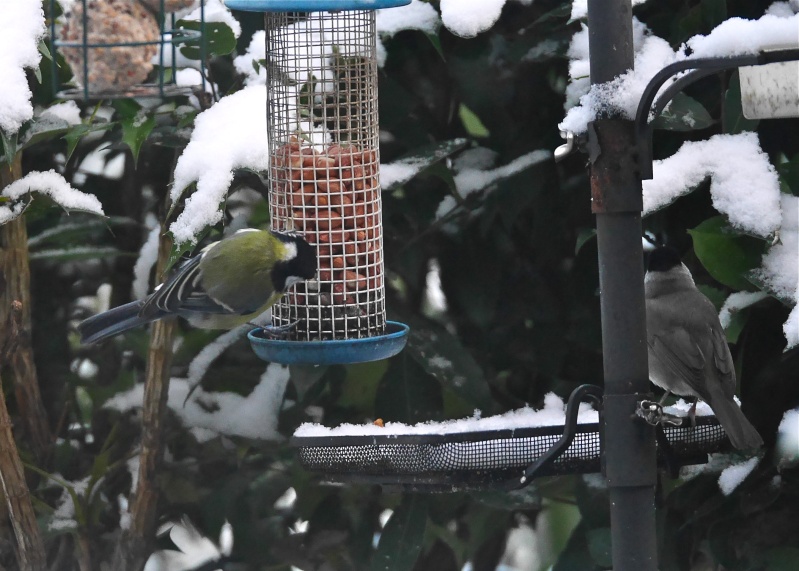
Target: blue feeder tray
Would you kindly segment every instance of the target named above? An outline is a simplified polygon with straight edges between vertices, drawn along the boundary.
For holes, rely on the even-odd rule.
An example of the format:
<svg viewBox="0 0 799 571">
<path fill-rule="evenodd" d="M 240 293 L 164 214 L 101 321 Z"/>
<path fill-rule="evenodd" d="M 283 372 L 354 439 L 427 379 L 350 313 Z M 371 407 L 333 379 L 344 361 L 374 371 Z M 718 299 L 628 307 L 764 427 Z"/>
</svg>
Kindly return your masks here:
<svg viewBox="0 0 799 571">
<path fill-rule="evenodd" d="M 386 334 L 367 338 L 340 340 L 308 341 L 275 340 L 265 337 L 263 328 L 253 329 L 248 335 L 252 347 L 257 356 L 266 361 L 284 364 L 315 364 L 319 365 L 348 364 L 374 361 L 389 358 L 399 353 L 406 346 L 409 327 L 403 323 L 386 321 Z"/>
<path fill-rule="evenodd" d="M 226 6 L 231 9 L 245 11 L 268 12 L 278 12 L 291 11 L 306 12 L 349 10 L 372 10 L 396 7 L 410 4 L 411 0 L 225 0 Z"/>
</svg>

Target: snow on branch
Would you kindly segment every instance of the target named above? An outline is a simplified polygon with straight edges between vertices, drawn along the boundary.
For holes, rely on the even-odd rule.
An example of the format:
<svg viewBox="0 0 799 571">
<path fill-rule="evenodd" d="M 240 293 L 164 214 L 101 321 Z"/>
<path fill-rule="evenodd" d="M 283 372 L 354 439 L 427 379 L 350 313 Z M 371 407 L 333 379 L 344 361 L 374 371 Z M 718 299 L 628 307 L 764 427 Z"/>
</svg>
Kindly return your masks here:
<svg viewBox="0 0 799 571">
<path fill-rule="evenodd" d="M 9 134 L 16 133 L 24 122 L 33 118 L 33 108 L 30 100 L 32 95 L 24 69 L 38 67 L 41 57 L 38 48 L 39 42 L 46 32 L 44 15 L 41 0 L 15 0 L 11 2 L 4 2 L 0 15 L 0 78 L 0 129 Z"/>
<path fill-rule="evenodd" d="M 453 33 L 462 37 L 472 37 L 491 28 L 499 18 L 506 0 L 441 0 L 440 5 L 442 23 Z"/>
<path fill-rule="evenodd" d="M 94 195 L 82 192 L 74 188 L 59 174 L 52 170 L 44 172 L 32 172 L 4 188 L 0 196 L 10 202 L 0 202 L 0 224 L 4 224 L 17 217 L 23 213 L 29 201 L 25 199 L 28 194 L 35 192 L 47 195 L 58 204 L 68 210 L 76 210 L 104 216 L 102 205 Z"/>
<path fill-rule="evenodd" d="M 786 48 L 799 46 L 799 14 L 781 16 L 767 14 L 756 20 L 732 18 L 722 23 L 707 36 L 699 35 L 693 37 L 677 50 L 673 50 L 666 41 L 653 35 L 644 24 L 633 17 L 633 43 L 635 51 L 634 69 L 607 83 L 589 86 L 589 63 L 588 29 L 585 25 L 573 38 L 569 51 L 571 61 L 569 66 L 570 84 L 567 88 L 566 106 L 568 111 L 559 128 L 579 134 L 586 131 L 588 122 L 594 120 L 600 113 L 615 112 L 629 119 L 634 118 L 640 98 L 647 84 L 657 72 L 667 65 L 684 59 L 711 57 L 729 57 L 756 53 L 770 47 Z"/>
<path fill-rule="evenodd" d="M 438 14 L 431 4 L 417 0 L 412 0 L 410 4 L 388 9 L 376 10 L 376 29 L 379 34 L 389 37 L 403 30 L 420 30 L 426 33 L 435 33 L 440 25 L 440 19 Z"/>
<path fill-rule="evenodd" d="M 755 273 L 756 277 L 763 281 L 768 291 L 778 296 L 781 300 L 795 305 L 783 327 L 784 333 L 788 343 L 786 350 L 799 345 L 799 197 L 786 194 L 781 194 L 781 201 L 782 219 L 778 235 L 779 239 L 777 243 L 772 245 L 762 260 L 761 266 Z"/>
<path fill-rule="evenodd" d="M 200 387 L 195 390 L 190 399 L 186 400 L 192 387 L 190 381 L 184 378 L 171 378 L 167 404 L 198 439 L 206 439 L 222 434 L 256 439 L 277 440 L 282 438 L 277 429 L 279 413 L 290 374 L 288 367 L 270 363 L 260 378 L 258 385 L 246 396 L 228 392 L 206 392 Z M 133 389 L 116 395 L 107 401 L 104 407 L 122 411 L 142 407 L 144 386 L 138 383 Z"/>
<path fill-rule="evenodd" d="M 266 170 L 268 166 L 268 145 L 266 119 L 266 87 L 262 85 L 253 85 L 223 98 L 216 104 L 196 117 L 191 140 L 179 158 L 176 166 L 171 197 L 176 202 L 186 188 L 196 182 L 196 190 L 186 199 L 183 211 L 170 227 L 176 243 L 196 242 L 198 234 L 208 226 L 215 224 L 222 219 L 221 205 L 233 179 L 235 169 L 248 168 L 258 171 Z"/>
<path fill-rule="evenodd" d="M 756 133 L 742 133 L 735 135 L 716 135 L 705 141 L 687 142 L 672 156 L 653 163 L 653 179 L 643 182 L 644 215 L 649 214 L 666 206 L 691 190 L 710 175 L 711 179 L 710 190 L 714 207 L 727 216 L 732 225 L 741 230 L 765 237 L 770 235 L 779 227 L 781 218 L 779 178 L 766 153 L 761 150 Z"/>
</svg>

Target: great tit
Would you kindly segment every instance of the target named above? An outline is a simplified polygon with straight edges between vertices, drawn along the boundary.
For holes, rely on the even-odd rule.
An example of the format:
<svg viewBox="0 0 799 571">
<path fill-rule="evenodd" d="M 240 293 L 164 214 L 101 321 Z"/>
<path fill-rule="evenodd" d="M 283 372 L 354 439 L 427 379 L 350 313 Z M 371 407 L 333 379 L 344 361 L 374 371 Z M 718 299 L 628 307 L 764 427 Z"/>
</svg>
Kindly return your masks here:
<svg viewBox="0 0 799 571">
<path fill-rule="evenodd" d="M 298 235 L 253 229 L 243 229 L 230 236 L 208 246 L 198 255 L 183 262 L 169 279 L 146 298 L 117 307 L 89 318 L 78 325 L 82 344 L 94 343 L 141 325 L 172 315 L 184 317 L 194 326 L 207 329 L 230 329 L 254 319 L 274 304 L 291 285 L 314 277 L 317 270 L 317 257 L 315 248 Z"/>
<path fill-rule="evenodd" d="M 650 253 L 645 281 L 647 337 L 650 381 L 669 393 L 700 398 L 711 407 L 735 448 L 744 450 L 757 448 L 763 445 L 761 436 L 744 415 L 733 398 L 736 386 L 734 364 L 715 308 L 711 301 L 697 289 L 690 271 L 682 262 L 677 251 L 668 247 L 658 247 Z"/>
</svg>

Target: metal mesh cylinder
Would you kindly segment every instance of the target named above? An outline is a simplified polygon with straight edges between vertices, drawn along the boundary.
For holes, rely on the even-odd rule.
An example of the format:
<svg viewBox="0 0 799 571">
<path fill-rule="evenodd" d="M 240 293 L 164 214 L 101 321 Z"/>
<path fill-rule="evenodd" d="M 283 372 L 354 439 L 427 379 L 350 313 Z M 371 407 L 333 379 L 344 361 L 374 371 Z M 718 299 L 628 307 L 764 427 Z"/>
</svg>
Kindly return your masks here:
<svg viewBox="0 0 799 571">
<path fill-rule="evenodd" d="M 379 177 L 378 118 L 375 18 L 374 10 L 306 13 L 267 13 L 265 17 L 268 88 L 267 116 L 271 159 L 269 173 L 271 225 L 277 231 L 297 231 L 318 248 L 319 268 L 316 279 L 293 287 L 273 309 L 273 325 L 282 326 L 296 323 L 292 335 L 298 340 L 356 339 L 384 334 L 385 322 L 381 208 Z"/>
</svg>

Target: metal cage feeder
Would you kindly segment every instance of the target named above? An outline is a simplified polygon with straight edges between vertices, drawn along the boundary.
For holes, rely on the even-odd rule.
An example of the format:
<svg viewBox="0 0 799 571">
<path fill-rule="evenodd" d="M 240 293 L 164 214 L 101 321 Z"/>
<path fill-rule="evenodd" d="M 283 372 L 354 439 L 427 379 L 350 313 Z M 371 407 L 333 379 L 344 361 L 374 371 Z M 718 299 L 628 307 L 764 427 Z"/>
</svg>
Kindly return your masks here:
<svg viewBox="0 0 799 571">
<path fill-rule="evenodd" d="M 272 309 L 272 330 L 285 332 L 276 340 L 268 328 L 254 330 L 249 336 L 255 352 L 265 360 L 283 363 L 327 364 L 364 362 L 387 358 L 401 351 L 407 340 L 408 326 L 386 320 L 381 191 L 379 176 L 379 134 L 375 10 L 407 4 L 410 0 L 227 0 L 229 8 L 265 12 L 267 88 L 267 119 L 270 154 L 269 193 L 271 225 L 277 231 L 301 233 L 316 249 L 320 267 L 314 280 L 293 286 Z"/>
<path fill-rule="evenodd" d="M 177 27 L 176 11 L 192 8 L 196 0 L 76 0 L 57 18 L 59 0 L 49 0 L 50 49 L 55 62 L 58 54 L 62 54 L 72 70 L 75 87 L 62 86 L 56 64 L 52 66 L 53 89 L 57 98 L 68 99 L 97 100 L 136 97 L 162 97 L 183 96 L 205 91 L 205 2 L 199 2 L 200 21 L 197 30 Z M 195 46 L 199 52 L 200 82 L 194 86 L 177 84 L 177 60 L 180 47 Z"/>
</svg>

